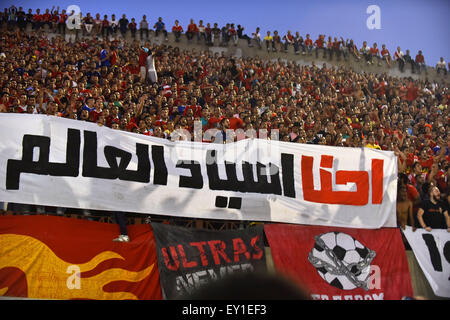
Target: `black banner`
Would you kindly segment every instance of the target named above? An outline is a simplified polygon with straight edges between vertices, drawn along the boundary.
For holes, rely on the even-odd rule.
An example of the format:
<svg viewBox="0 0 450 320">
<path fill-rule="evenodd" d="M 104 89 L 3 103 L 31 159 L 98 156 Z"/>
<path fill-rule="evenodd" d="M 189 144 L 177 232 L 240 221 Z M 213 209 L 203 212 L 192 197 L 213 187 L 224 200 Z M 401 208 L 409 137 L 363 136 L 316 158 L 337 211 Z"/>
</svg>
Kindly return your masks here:
<svg viewBox="0 0 450 320">
<path fill-rule="evenodd" d="M 263 237 L 263 225 L 253 226 L 243 230 L 216 231 L 212 230 L 193 229 L 156 223 L 152 223 L 153 230 L 157 246 L 157 254 L 161 285 L 165 298 L 170 299 L 186 297 L 202 286 L 236 272 L 266 272 L 266 264 Z"/>
</svg>

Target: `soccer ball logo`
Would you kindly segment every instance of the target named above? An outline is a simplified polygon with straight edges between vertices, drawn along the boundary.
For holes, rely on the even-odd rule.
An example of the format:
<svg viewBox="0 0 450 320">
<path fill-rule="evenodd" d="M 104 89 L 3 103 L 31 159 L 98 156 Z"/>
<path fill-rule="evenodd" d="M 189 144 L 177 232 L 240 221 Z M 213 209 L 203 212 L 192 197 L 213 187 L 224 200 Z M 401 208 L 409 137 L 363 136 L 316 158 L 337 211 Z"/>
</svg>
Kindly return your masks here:
<svg viewBox="0 0 450 320">
<path fill-rule="evenodd" d="M 376 254 L 374 251 L 366 247 L 349 235 L 341 232 L 331 232 L 314 236 L 315 244 L 308 256 L 308 260 L 317 270 L 320 276 L 331 285 L 337 288 L 345 290 L 351 290 L 357 288 L 362 288 L 367 291 L 368 289 L 368 280 L 370 273 L 370 265 Z"/>
</svg>

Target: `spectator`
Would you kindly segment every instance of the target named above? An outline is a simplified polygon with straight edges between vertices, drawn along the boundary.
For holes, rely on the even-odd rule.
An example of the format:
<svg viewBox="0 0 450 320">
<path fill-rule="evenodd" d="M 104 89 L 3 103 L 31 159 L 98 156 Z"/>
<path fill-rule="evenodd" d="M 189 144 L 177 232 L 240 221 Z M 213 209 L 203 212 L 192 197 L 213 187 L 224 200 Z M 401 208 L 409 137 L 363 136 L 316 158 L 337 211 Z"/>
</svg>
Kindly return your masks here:
<svg viewBox="0 0 450 320">
<path fill-rule="evenodd" d="M 51 13 L 51 17 L 50 19 L 52 27 L 52 32 L 55 33 L 56 33 L 58 28 L 59 12 L 59 5 L 55 11 L 53 6 Z"/>
<path fill-rule="evenodd" d="M 417 73 L 420 74 L 421 74 L 421 70 L 424 69 L 426 72 L 426 66 L 424 57 L 421 50 L 419 50 L 418 53 L 415 58 L 415 61 L 417 69 Z"/>
<path fill-rule="evenodd" d="M 381 66 L 381 61 L 379 61 L 380 57 L 380 53 L 378 47 L 377 48 L 377 43 L 374 43 L 372 47 L 369 52 L 370 52 L 371 58 L 370 60 L 371 64 L 374 63 L 374 57 L 377 61 L 378 59 L 378 66 Z"/>
<path fill-rule="evenodd" d="M 354 57 L 356 61 L 360 61 L 361 58 L 359 54 L 358 50 L 352 39 L 349 39 L 351 40 L 347 43 L 348 51 Z"/>
<path fill-rule="evenodd" d="M 375 140 L 375 136 L 374 132 L 371 132 L 368 134 L 367 143 L 365 146 L 365 147 L 375 149 L 381 150 L 381 148 L 377 141 Z"/>
<path fill-rule="evenodd" d="M 411 66 L 411 72 L 414 73 L 415 73 L 415 62 L 412 58 L 410 54 L 410 50 L 407 49 L 405 54 L 404 57 L 405 63 L 409 63 Z"/>
<path fill-rule="evenodd" d="M 42 25 L 40 26 L 45 27 L 46 24 L 48 26 L 48 30 L 50 31 L 52 27 L 51 17 L 51 13 L 50 13 L 49 9 L 46 9 L 44 13 L 41 17 Z M 14 9 L 12 17 L 14 17 L 14 25 L 15 23 L 15 6 Z M 54 5 L 52 9 L 53 11 L 54 7 Z M 11 18 L 11 15 L 10 16 Z"/>
<path fill-rule="evenodd" d="M 162 20 L 162 17 L 159 17 L 157 22 L 154 25 L 155 33 L 155 37 L 158 37 L 161 32 L 164 34 L 165 40 L 166 41 L 168 41 L 168 36 L 167 31 L 165 28 L 165 24 Z"/>
<path fill-rule="evenodd" d="M 397 51 L 396 49 L 394 56 L 394 60 L 397 61 L 399 68 L 400 71 L 403 72 L 405 63 L 404 55 L 400 48 L 401 47 L 397 47 Z"/>
<path fill-rule="evenodd" d="M 346 43 L 342 37 L 340 37 L 339 46 L 340 54 L 341 52 L 345 61 L 348 61 L 348 56 L 349 50 Z"/>
<path fill-rule="evenodd" d="M 237 34 L 239 39 L 243 39 L 247 41 L 249 47 L 253 46 L 252 45 L 251 42 L 251 38 L 247 35 L 243 33 L 244 31 L 244 27 L 240 25 L 237 25 Z"/>
<path fill-rule="evenodd" d="M 297 30 L 295 37 L 294 38 L 294 52 L 295 54 L 299 54 L 299 50 L 301 46 L 302 49 L 302 53 L 305 54 L 305 47 L 303 43 L 303 38 L 299 33 Z"/>
<path fill-rule="evenodd" d="M 107 39 L 112 34 L 112 30 L 107 15 L 104 15 L 104 19 L 102 21 L 101 27 L 102 26 L 101 32 L 103 39 Z"/>
<path fill-rule="evenodd" d="M 90 13 L 87 13 L 86 17 L 84 17 L 83 22 L 84 26 L 83 33 L 84 37 L 86 34 L 89 35 L 91 34 L 94 24 L 94 20 L 91 16 Z"/>
<path fill-rule="evenodd" d="M 117 34 L 119 23 L 117 19 L 116 21 L 116 17 L 115 14 L 112 14 L 111 16 L 111 20 L 109 20 L 109 25 L 111 34 L 114 36 L 118 35 Z"/>
<path fill-rule="evenodd" d="M 414 222 L 413 213 L 413 203 L 408 199 L 407 194 L 407 189 L 405 185 L 399 183 L 398 187 L 397 206 L 397 226 L 404 230 L 407 224 L 411 226 L 414 232 L 416 230 Z M 409 224 L 407 223 L 409 219 Z"/>
<path fill-rule="evenodd" d="M 333 41 L 331 36 L 329 36 L 325 44 L 324 45 L 324 51 L 328 53 L 329 59 L 332 60 L 333 52 L 334 52 L 333 47 Z"/>
<path fill-rule="evenodd" d="M 224 46 L 228 46 L 228 45 L 230 38 L 229 32 L 230 26 L 230 25 L 228 22 L 226 25 L 221 28 L 221 45 Z"/>
<path fill-rule="evenodd" d="M 324 35 L 320 35 L 319 34 L 318 39 L 316 39 L 314 43 L 315 45 L 315 52 L 316 58 L 317 60 L 318 56 L 319 49 L 323 50 L 323 57 L 325 60 L 326 56 L 326 50 L 324 46 L 325 46 L 324 39 Z"/>
<path fill-rule="evenodd" d="M 99 13 L 97 13 L 94 20 L 94 32 L 96 36 L 99 36 L 101 33 L 102 25 L 102 21 Z"/>
<path fill-rule="evenodd" d="M 172 28 L 172 33 L 173 33 L 175 37 L 175 41 L 178 42 L 180 41 L 181 34 L 183 33 L 183 29 L 181 25 L 179 25 L 179 21 L 177 20 L 175 20 L 175 24 Z"/>
<path fill-rule="evenodd" d="M 123 14 L 121 19 L 118 21 L 119 27 L 119 29 L 121 33 L 123 38 L 126 38 L 126 34 L 128 29 L 129 21 L 126 17 L 126 16 L 127 15 Z"/>
<path fill-rule="evenodd" d="M 144 39 L 143 35 L 146 34 L 146 38 L 148 41 L 149 37 L 149 26 L 148 22 L 146 18 L 146 15 L 143 15 L 142 19 L 139 24 L 140 38 L 142 40 Z"/>
<path fill-rule="evenodd" d="M 307 54 L 310 55 L 311 55 L 311 54 L 313 47 L 313 42 L 311 38 L 310 40 L 310 35 L 308 34 L 307 33 L 306 38 L 304 42 L 304 45 L 307 51 Z"/>
<path fill-rule="evenodd" d="M 198 28 L 193 19 L 191 19 L 189 24 L 187 28 L 186 35 L 186 39 L 187 37 L 188 42 L 192 40 L 195 36 L 197 36 L 199 31 Z"/>
<path fill-rule="evenodd" d="M 275 51 L 280 51 L 282 47 L 281 39 L 280 35 L 279 35 L 277 30 L 274 31 L 273 40 L 273 48 L 275 48 Z"/>
<path fill-rule="evenodd" d="M 22 31 L 20 32 L 24 32 L 26 28 L 26 15 L 22 8 L 23 7 L 19 7 L 19 9 L 16 14 L 16 20 L 18 28 Z"/>
<path fill-rule="evenodd" d="M 210 23 L 207 23 L 207 25 L 205 29 L 206 40 L 206 44 L 209 46 L 213 44 L 212 39 L 212 29 Z"/>
<path fill-rule="evenodd" d="M 391 56 L 389 50 L 387 49 L 385 43 L 384 45 L 383 43 L 381 52 L 382 60 L 384 60 L 385 61 L 388 68 L 392 67 L 391 66 Z"/>
<path fill-rule="evenodd" d="M 233 41 L 234 46 L 237 46 L 239 38 L 238 39 L 237 30 L 236 31 L 235 27 L 234 23 L 231 23 L 229 28 L 228 31 L 228 35 L 229 39 Z"/>
<path fill-rule="evenodd" d="M 220 28 L 219 28 L 217 23 L 214 23 L 214 25 L 212 29 L 212 37 L 211 42 L 214 46 L 216 40 L 218 39 L 220 43 L 221 42 L 222 42 L 221 36 L 221 32 Z"/>
<path fill-rule="evenodd" d="M 267 31 L 267 33 L 265 37 L 264 38 L 264 42 L 266 46 L 267 51 L 269 52 L 271 47 L 272 51 L 276 51 L 274 45 L 273 41 L 273 37 L 271 35 L 270 31 Z"/>
<path fill-rule="evenodd" d="M 290 30 L 289 29 L 287 33 L 284 37 L 283 35 L 284 45 L 284 50 L 287 54 L 289 45 L 293 45 L 294 43 L 294 36 L 292 35 Z"/>
<path fill-rule="evenodd" d="M 42 15 L 40 13 L 40 8 L 36 9 L 36 13 L 33 16 L 33 30 L 37 31 L 35 32 L 39 31 L 42 25 Z M 74 14 L 73 10 L 71 15 Z"/>
<path fill-rule="evenodd" d="M 26 15 L 26 25 L 25 30 L 28 25 L 32 25 L 33 27 L 33 18 L 34 16 L 32 12 L 32 9 L 29 9 L 27 14 Z M 65 13 L 65 10 L 62 11 Z"/>
<path fill-rule="evenodd" d="M 198 30 L 197 37 L 198 42 L 200 42 L 203 37 L 204 40 L 206 44 L 207 39 L 206 38 L 206 36 L 205 27 L 203 23 L 203 20 L 199 20 Z"/>
<path fill-rule="evenodd" d="M 367 64 L 370 65 L 371 63 L 371 59 L 372 57 L 370 53 L 370 47 L 367 46 L 367 42 L 365 41 L 364 40 L 362 47 L 360 49 L 360 53 L 362 54 L 365 59 Z"/>
<path fill-rule="evenodd" d="M 447 72 L 446 63 L 443 57 L 440 57 L 440 60 L 437 62 L 436 67 L 436 71 L 438 75 L 441 72 L 439 71 L 443 71 L 446 76 L 447 74 Z"/>
<path fill-rule="evenodd" d="M 341 50 L 341 41 L 336 38 L 338 37 L 334 37 L 333 48 L 333 50 L 336 56 L 338 61 L 340 61 L 342 51 Z"/>
<path fill-rule="evenodd" d="M 252 38 L 257 45 L 258 45 L 259 49 L 263 48 L 262 47 L 261 42 L 262 42 L 261 40 L 260 29 L 261 28 L 257 27 L 255 32 L 253 33 L 252 34 Z"/>
<path fill-rule="evenodd" d="M 432 186 L 429 191 L 430 198 L 422 203 L 418 211 L 418 220 L 421 227 L 427 231 L 431 231 L 433 229 L 447 229 L 448 232 L 450 232 L 450 218 L 448 212 L 448 208 L 441 202 L 439 189 L 435 186 Z"/>
<path fill-rule="evenodd" d="M 128 25 L 128 29 L 130 30 L 131 34 L 133 40 L 135 40 L 136 36 L 137 26 L 135 19 L 136 18 L 132 18 L 130 23 Z"/>
</svg>

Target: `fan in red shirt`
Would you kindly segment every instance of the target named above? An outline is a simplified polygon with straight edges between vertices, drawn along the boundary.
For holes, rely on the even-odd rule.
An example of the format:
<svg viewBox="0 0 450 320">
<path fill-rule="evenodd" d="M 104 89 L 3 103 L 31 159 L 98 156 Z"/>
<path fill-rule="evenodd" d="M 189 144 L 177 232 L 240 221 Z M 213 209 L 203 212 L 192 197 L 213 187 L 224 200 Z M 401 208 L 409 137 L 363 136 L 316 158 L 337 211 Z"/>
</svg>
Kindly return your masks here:
<svg viewBox="0 0 450 320">
<path fill-rule="evenodd" d="M 442 169 L 440 169 L 436 175 L 436 179 L 437 185 L 441 192 L 441 193 L 448 194 L 448 179 L 450 175 L 450 165 L 448 165 Z"/>
<path fill-rule="evenodd" d="M 183 31 L 183 27 L 180 25 L 178 20 L 175 20 L 175 24 L 172 28 L 172 32 L 175 36 L 175 41 L 178 42 L 179 42 L 179 39 L 184 30 Z"/>
<path fill-rule="evenodd" d="M 49 9 L 46 9 L 45 13 L 42 16 L 42 21 L 43 23 L 47 23 L 50 22 L 51 18 L 51 13 L 50 15 Z"/>
<path fill-rule="evenodd" d="M 381 81 L 376 82 L 374 86 L 374 91 L 376 92 L 378 97 L 382 97 L 386 92 L 386 83 L 384 79 L 381 79 Z"/>
<path fill-rule="evenodd" d="M 317 48 L 323 48 L 324 40 L 323 41 L 323 36 L 321 35 L 319 35 L 318 39 L 315 40 L 314 44 L 315 44 Z"/>
<path fill-rule="evenodd" d="M 135 22 L 135 18 L 132 18 L 130 23 L 128 24 L 128 28 L 130 31 L 133 39 L 135 39 L 137 28 L 137 23 Z"/>
<path fill-rule="evenodd" d="M 235 114 L 235 111 L 231 104 L 227 104 L 226 109 L 226 117 L 229 121 L 229 129 L 236 130 L 244 127 L 244 123 L 242 119 L 239 118 L 237 114 Z"/>
<path fill-rule="evenodd" d="M 207 123 L 207 129 L 216 128 L 217 128 L 219 124 L 222 120 L 224 117 L 222 114 L 222 109 L 220 108 L 215 108 L 214 113 L 213 115 L 212 113 Z"/>
<path fill-rule="evenodd" d="M 199 32 L 197 25 L 195 24 L 193 19 L 191 19 L 187 29 L 186 36 L 188 40 L 191 40 L 194 36 L 194 35 L 198 34 L 198 30 Z"/>
<path fill-rule="evenodd" d="M 309 34 L 307 34 L 305 39 L 304 44 L 308 51 L 309 56 L 310 55 L 313 47 L 313 43 L 312 39 L 311 39 Z"/>
<path fill-rule="evenodd" d="M 138 64 L 134 63 L 130 63 L 128 64 L 122 68 L 123 72 L 132 74 L 133 75 L 139 75 L 140 71 L 140 68 Z"/>
<path fill-rule="evenodd" d="M 418 87 L 414 85 L 413 81 L 410 81 L 408 85 L 407 90 L 406 100 L 409 102 L 411 102 L 415 100 L 418 96 Z"/>
<path fill-rule="evenodd" d="M 382 45 L 381 55 L 383 60 L 385 60 L 386 63 L 389 68 L 390 68 L 391 64 L 390 65 L 391 57 L 389 50 L 387 49 L 385 44 Z"/>
<path fill-rule="evenodd" d="M 191 109 L 192 109 L 194 113 L 194 117 L 201 117 L 201 113 L 202 109 L 200 105 L 198 105 L 197 100 L 197 98 L 193 97 L 191 99 L 191 104 L 187 106 L 186 107 L 183 113 L 184 117 L 186 115 L 188 110 Z"/>
<path fill-rule="evenodd" d="M 159 126 L 165 128 L 167 125 L 168 120 L 169 122 L 169 109 L 167 108 L 163 108 L 161 111 L 159 119 L 154 122 L 154 126 Z"/>
<path fill-rule="evenodd" d="M 416 65 L 417 69 L 417 73 L 418 71 L 419 75 L 421 71 L 419 70 L 424 69 L 426 69 L 425 60 L 424 62 L 424 57 L 421 50 L 419 50 L 418 53 L 415 58 Z"/>
<path fill-rule="evenodd" d="M 372 45 L 374 46 L 369 49 L 369 53 L 371 54 L 371 62 L 373 62 L 373 57 L 379 58 L 379 50 L 377 46 L 377 43 L 375 43 Z"/>
<path fill-rule="evenodd" d="M 36 9 L 36 14 L 33 15 L 33 29 L 35 30 L 39 30 L 42 25 L 42 15 L 40 13 L 40 8 Z"/>
<path fill-rule="evenodd" d="M 319 35 L 318 39 L 316 39 L 314 43 L 316 47 L 315 52 L 316 58 L 318 58 L 318 53 L 319 49 L 322 49 L 323 51 L 323 56 L 325 59 L 326 53 L 326 51 L 324 47 L 324 35 Z"/>
<path fill-rule="evenodd" d="M 235 130 L 239 129 L 244 127 L 244 121 L 238 117 L 232 116 L 233 117 L 228 117 L 229 123 L 229 128 Z"/>
</svg>

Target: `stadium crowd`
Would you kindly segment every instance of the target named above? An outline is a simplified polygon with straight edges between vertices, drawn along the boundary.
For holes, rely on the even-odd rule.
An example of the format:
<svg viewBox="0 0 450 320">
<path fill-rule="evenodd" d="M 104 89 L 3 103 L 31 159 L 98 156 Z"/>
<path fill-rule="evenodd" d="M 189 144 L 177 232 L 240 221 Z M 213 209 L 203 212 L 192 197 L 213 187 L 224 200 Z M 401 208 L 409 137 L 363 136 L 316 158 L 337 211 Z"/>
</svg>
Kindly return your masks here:
<svg viewBox="0 0 450 320">
<path fill-rule="evenodd" d="M 301 65 L 294 62 L 272 61 L 254 57 L 232 58 L 205 50 L 187 50 L 149 42 L 149 23 L 145 17 L 137 24 L 134 18 L 129 21 L 124 14 L 121 19 L 86 15 L 79 29 L 80 34 L 76 41 L 65 41 L 67 13 L 53 9 L 34 13 L 8 8 L 2 14 L 2 27 L 0 43 L 0 112 L 43 114 L 91 122 L 112 128 L 165 139 L 183 139 L 178 128 L 193 133 L 195 120 L 201 122 L 202 132 L 214 128 L 225 135 L 227 129 L 241 129 L 254 135 L 243 136 L 261 138 L 265 128 L 269 140 L 276 131 L 281 141 L 347 147 L 364 147 L 394 151 L 399 160 L 399 193 L 405 191 L 413 204 L 414 218 L 416 227 L 423 226 L 417 214 L 430 197 L 442 199 L 444 212 L 448 208 L 450 167 L 450 134 L 448 104 L 449 97 L 448 82 L 444 76 L 440 82 L 396 77 L 368 72 L 358 73 L 344 66 L 314 65 Z M 362 60 L 368 63 L 386 63 L 389 67 L 396 59 L 401 70 L 408 62 L 417 73 L 424 69 L 425 63 L 420 51 L 414 60 L 399 49 L 391 56 L 384 45 L 380 54 L 375 45 L 370 49 L 365 42 L 359 51 L 353 41 L 321 36 L 314 43 L 307 34 L 304 40 L 289 32 L 282 39 L 277 31 L 262 38 L 258 30 L 250 37 L 243 33 L 243 26 L 230 24 L 221 28 L 201 21 L 196 25 L 192 19 L 186 31 L 177 22 L 171 32 L 178 42 L 185 33 L 187 41 L 200 41 L 238 44 L 236 39 L 246 39 L 249 45 L 283 52 L 291 47 L 299 54 L 311 54 L 348 59 Z M 169 36 L 160 17 L 154 26 L 154 36 Z M 43 26 L 60 36 L 48 38 Z M 447 72 L 444 60 L 435 70 Z M 225 142 L 233 141 L 241 137 L 228 135 Z M 33 33 L 25 32 L 28 23 L 32 25 Z M 129 30 L 132 38 L 128 41 L 123 37 Z M 150 65 L 156 72 L 154 78 L 148 70 Z M 398 224 L 405 225 L 403 217 Z M 450 226 L 447 214 L 446 227 Z"/>
</svg>

